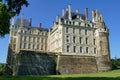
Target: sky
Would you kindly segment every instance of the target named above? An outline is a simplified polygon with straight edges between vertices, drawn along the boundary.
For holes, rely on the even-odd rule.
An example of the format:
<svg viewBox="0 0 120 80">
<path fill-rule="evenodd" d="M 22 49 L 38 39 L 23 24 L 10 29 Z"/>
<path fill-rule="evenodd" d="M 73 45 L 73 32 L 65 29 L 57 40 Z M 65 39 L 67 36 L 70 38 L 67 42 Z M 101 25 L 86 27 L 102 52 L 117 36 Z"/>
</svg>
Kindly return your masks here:
<svg viewBox="0 0 120 80">
<path fill-rule="evenodd" d="M 85 8 L 88 8 L 89 10 L 89 18 L 91 21 L 91 16 L 92 10 L 97 10 L 101 13 L 102 13 L 104 21 L 109 29 L 109 36 L 110 48 L 110 52 L 111 58 L 116 58 L 114 57 L 120 58 L 120 26 L 119 27 L 120 21 L 120 0 L 29 0 L 27 1 L 31 4 L 27 7 L 23 6 L 21 11 L 20 15 L 16 16 L 15 19 L 20 18 L 20 16 L 23 12 L 25 18 L 28 19 L 32 18 L 32 25 L 37 27 L 39 23 L 42 23 L 42 26 L 45 28 L 51 28 L 52 26 L 52 22 L 56 20 L 56 15 L 62 15 L 62 9 L 65 9 L 70 4 L 72 8 L 72 10 L 74 13 L 76 9 L 78 9 L 80 13 L 84 14 L 85 12 Z M 5 63 L 6 61 L 7 54 L 8 48 L 9 38 L 9 34 L 4 37 L 5 38 L 0 38 L 0 63 Z"/>
</svg>

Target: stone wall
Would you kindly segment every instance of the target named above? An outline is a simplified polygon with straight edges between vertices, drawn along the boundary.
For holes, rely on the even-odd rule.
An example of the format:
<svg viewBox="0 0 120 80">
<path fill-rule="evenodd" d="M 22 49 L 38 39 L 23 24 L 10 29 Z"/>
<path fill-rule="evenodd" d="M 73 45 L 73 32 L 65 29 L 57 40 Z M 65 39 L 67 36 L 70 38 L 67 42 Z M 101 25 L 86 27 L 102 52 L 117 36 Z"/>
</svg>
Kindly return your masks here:
<svg viewBox="0 0 120 80">
<path fill-rule="evenodd" d="M 59 75 L 60 74 L 73 74 L 88 73 L 92 73 L 97 72 L 97 68 L 96 61 L 95 57 L 90 56 L 86 56 L 74 55 L 60 55 L 59 57 L 58 70 L 57 69 Z"/>
<path fill-rule="evenodd" d="M 108 56 L 106 56 L 108 55 L 99 57 L 91 56 L 87 56 L 83 55 L 85 56 L 79 55 L 64 55 L 57 53 L 46 53 L 42 52 L 28 51 L 20 51 L 20 52 L 15 55 L 17 56 L 11 57 L 9 56 L 7 60 L 9 63 L 6 68 L 6 73 L 9 73 L 11 75 L 44 75 L 61 74 L 78 74 L 89 73 L 93 73 L 101 71 L 106 71 L 111 70 L 111 68 Z M 11 59 L 12 57 L 12 61 L 10 61 Z"/>
<path fill-rule="evenodd" d="M 16 75 L 45 75 L 56 74 L 56 56 L 52 54 L 50 55 L 49 55 L 46 53 L 38 53 L 31 51 L 23 51 L 18 54 L 20 54 L 19 57 L 18 62 L 19 60 L 16 72 Z"/>
<path fill-rule="evenodd" d="M 109 59 L 109 56 L 107 55 L 103 55 L 101 56 L 100 56 L 96 58 L 98 70 L 98 72 L 108 71 L 111 70 L 111 63 Z"/>
</svg>

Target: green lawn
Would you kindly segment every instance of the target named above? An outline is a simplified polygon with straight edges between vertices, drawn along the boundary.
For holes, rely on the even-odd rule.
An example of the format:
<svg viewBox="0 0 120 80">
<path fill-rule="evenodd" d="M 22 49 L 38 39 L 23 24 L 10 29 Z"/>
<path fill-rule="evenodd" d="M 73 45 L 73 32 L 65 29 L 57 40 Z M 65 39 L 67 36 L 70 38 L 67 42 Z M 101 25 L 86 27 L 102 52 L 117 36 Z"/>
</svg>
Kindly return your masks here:
<svg viewBox="0 0 120 80">
<path fill-rule="evenodd" d="M 120 70 L 112 70 L 114 71 L 104 72 L 97 73 L 91 74 L 80 74 L 66 75 L 56 75 L 42 76 L 13 76 L 15 77 L 11 76 L 0 76 L 0 80 L 94 80 L 92 79 L 97 80 L 120 80 Z"/>
</svg>

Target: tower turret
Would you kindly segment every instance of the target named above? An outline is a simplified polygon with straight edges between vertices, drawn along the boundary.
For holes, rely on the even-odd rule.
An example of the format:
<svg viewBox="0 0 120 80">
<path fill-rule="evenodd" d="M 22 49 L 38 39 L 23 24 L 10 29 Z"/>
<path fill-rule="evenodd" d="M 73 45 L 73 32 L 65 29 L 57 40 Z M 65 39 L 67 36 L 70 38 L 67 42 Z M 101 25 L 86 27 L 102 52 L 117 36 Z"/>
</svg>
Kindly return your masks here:
<svg viewBox="0 0 120 80">
<path fill-rule="evenodd" d="M 71 5 L 68 5 L 68 19 L 71 20 L 72 19 L 71 14 Z"/>
<path fill-rule="evenodd" d="M 86 8 L 85 10 L 86 22 L 88 19 L 88 8 Z"/>
<path fill-rule="evenodd" d="M 97 58 L 98 71 L 106 71 L 111 70 L 110 57 L 109 41 L 109 31 L 106 26 L 104 22 L 97 22 L 96 25 L 97 28 L 96 31 L 97 36 L 96 34 L 97 42 L 97 48 L 98 54 L 97 52 L 97 57 L 96 60 Z"/>
</svg>

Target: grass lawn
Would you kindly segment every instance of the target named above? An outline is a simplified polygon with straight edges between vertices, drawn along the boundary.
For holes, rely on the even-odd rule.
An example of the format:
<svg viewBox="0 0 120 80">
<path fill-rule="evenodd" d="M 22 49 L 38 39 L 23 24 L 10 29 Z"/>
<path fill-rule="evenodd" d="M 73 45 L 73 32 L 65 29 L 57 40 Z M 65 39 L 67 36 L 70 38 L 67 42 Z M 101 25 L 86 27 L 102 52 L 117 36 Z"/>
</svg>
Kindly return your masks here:
<svg viewBox="0 0 120 80">
<path fill-rule="evenodd" d="M 80 74 L 66 75 L 54 75 L 40 76 L 0 76 L 0 80 L 94 80 L 92 79 L 97 80 L 120 80 L 120 70 L 112 70 L 114 71 L 104 72 L 97 73 L 91 74 Z"/>
</svg>

